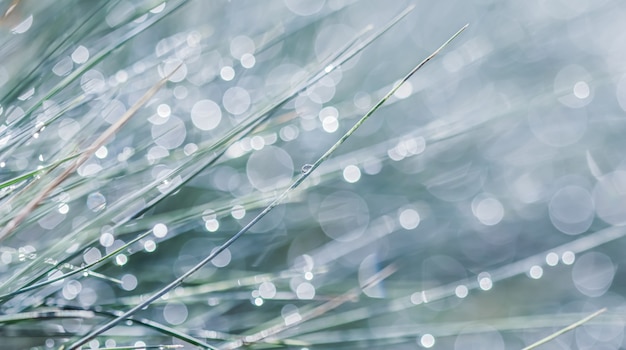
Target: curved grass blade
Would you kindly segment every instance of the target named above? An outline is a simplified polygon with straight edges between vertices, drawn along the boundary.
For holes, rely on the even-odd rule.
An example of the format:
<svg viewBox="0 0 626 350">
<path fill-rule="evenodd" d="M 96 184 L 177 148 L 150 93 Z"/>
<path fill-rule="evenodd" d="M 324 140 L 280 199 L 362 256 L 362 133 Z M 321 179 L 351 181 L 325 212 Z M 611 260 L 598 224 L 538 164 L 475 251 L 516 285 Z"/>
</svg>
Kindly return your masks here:
<svg viewBox="0 0 626 350">
<path fill-rule="evenodd" d="M 607 311 L 607 308 L 603 308 L 586 317 L 566 327 L 561 329 L 554 333 L 526 347 L 521 350 L 529 350 L 534 349 L 556 338 L 561 335 L 578 327 L 594 318 Z"/>
<path fill-rule="evenodd" d="M 76 349 L 85 344 L 95 337 L 113 327 L 117 324 L 150 304 L 171 290 L 179 285 L 186 279 L 212 260 L 219 254 L 231 245 L 274 208 L 282 202 L 289 194 L 294 189 L 310 176 L 310 174 L 335 152 L 349 137 L 387 101 L 398 89 L 422 67 L 433 58 L 468 27 L 467 23 L 437 49 L 416 66 L 403 78 L 381 99 L 351 128 L 317 160 L 310 167 L 308 171 L 304 172 L 283 192 L 269 205 L 238 232 L 207 256 L 203 260 L 166 286 L 149 297 L 143 302 L 137 305 L 115 319 L 91 332 L 69 346 L 68 349 Z"/>
</svg>

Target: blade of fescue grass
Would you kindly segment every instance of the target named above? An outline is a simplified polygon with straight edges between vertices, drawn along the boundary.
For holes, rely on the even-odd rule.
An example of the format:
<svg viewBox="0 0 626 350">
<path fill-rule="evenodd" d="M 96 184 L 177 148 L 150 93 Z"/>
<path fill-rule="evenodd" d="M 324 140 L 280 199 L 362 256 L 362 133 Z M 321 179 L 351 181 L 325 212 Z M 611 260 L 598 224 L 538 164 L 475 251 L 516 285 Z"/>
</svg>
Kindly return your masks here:
<svg viewBox="0 0 626 350">
<path fill-rule="evenodd" d="M 317 160 L 312 164 L 283 192 L 269 205 L 238 232 L 207 256 L 203 260 L 166 286 L 149 297 L 143 302 L 137 305 L 121 315 L 86 335 L 69 346 L 68 349 L 76 349 L 85 344 L 97 336 L 110 329 L 133 314 L 149 305 L 183 282 L 187 278 L 211 261 L 219 254 L 231 245 L 274 208 L 281 203 L 283 199 L 287 197 L 291 191 L 297 187 L 305 180 L 325 161 L 369 118 L 411 77 L 421 68 L 441 51 L 467 28 L 467 23 L 437 49 L 417 65 L 403 78 L 359 120 L 334 144 Z"/>
<path fill-rule="evenodd" d="M 586 317 L 566 327 L 561 329 L 546 337 L 522 349 L 523 350 L 529 350 L 537 348 L 537 347 L 546 343 L 556 338 L 561 335 L 578 327 L 594 318 L 603 313 L 607 311 L 607 308 L 603 308 Z"/>
</svg>

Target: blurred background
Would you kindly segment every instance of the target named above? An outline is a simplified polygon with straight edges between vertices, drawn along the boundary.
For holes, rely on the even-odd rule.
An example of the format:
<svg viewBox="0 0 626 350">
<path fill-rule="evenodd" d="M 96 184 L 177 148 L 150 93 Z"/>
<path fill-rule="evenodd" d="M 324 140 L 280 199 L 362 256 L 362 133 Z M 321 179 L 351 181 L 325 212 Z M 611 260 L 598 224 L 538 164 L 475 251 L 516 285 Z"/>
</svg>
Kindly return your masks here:
<svg viewBox="0 0 626 350">
<path fill-rule="evenodd" d="M 520 349 L 605 307 L 605 313 L 543 346 L 547 349 L 619 349 L 624 347 L 624 241 L 626 218 L 626 74 L 626 4 L 617 0 L 443 1 L 293 0 L 249 1 L 16 1 L 0 1 L 0 143 L 0 226 L 5 228 L 0 247 L 0 348 L 57 348 L 68 345 L 137 304 L 194 266 L 249 222 L 304 172 L 417 64 L 468 22 L 470 27 L 405 84 L 297 189 L 231 246 L 180 285 L 126 321 L 86 343 L 82 348 L 269 348 Z M 135 106 L 140 107 L 103 147 L 90 148 L 98 137 Z M 52 188 L 50 193 L 15 229 L 7 229 L 34 197 Z M 170 73 L 167 83 L 145 102 L 144 93 Z M 60 177 L 80 156 L 90 157 L 66 178 Z"/>
</svg>

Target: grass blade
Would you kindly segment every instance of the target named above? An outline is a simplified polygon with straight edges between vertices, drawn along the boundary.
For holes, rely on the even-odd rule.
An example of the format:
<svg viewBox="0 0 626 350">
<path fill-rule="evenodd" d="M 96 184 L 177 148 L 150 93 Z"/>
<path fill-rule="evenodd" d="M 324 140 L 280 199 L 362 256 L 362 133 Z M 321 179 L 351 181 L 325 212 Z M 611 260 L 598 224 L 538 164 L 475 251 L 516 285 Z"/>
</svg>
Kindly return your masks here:
<svg viewBox="0 0 626 350">
<path fill-rule="evenodd" d="M 537 347 L 546 343 L 556 338 L 561 335 L 578 327 L 594 318 L 607 311 L 606 307 L 601 309 L 586 317 L 566 327 L 561 329 L 546 337 L 522 349 L 523 350 L 529 350 L 537 348 Z"/>
</svg>

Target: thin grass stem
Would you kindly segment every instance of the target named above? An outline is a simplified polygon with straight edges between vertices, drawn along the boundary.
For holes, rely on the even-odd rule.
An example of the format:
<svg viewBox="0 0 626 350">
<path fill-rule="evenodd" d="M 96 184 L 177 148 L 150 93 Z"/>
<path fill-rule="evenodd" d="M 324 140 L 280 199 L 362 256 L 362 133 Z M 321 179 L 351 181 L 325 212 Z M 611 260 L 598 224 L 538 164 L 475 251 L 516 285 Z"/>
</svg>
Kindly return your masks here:
<svg viewBox="0 0 626 350">
<path fill-rule="evenodd" d="M 603 308 L 586 317 L 568 326 L 563 328 L 540 340 L 522 349 L 523 350 L 529 350 L 537 348 L 537 347 L 546 343 L 560 336 L 561 335 L 578 327 L 594 318 L 607 311 L 607 308 Z"/>
</svg>

